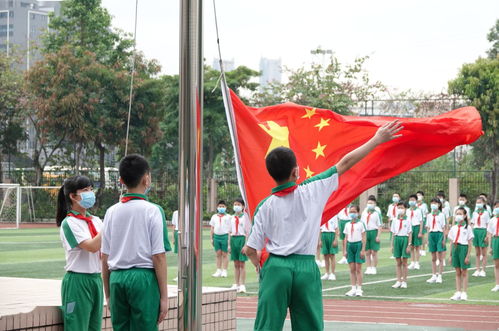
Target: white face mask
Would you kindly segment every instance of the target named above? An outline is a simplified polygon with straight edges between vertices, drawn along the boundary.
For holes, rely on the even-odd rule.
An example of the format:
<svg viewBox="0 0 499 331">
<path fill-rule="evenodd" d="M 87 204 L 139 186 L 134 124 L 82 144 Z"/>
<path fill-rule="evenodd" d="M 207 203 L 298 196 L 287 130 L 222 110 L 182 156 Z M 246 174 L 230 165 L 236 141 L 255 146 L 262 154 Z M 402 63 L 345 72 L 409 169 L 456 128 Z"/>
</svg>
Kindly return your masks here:
<svg viewBox="0 0 499 331">
<path fill-rule="evenodd" d="M 422 195 L 418 195 L 417 198 L 418 201 L 422 201 L 423 200 L 423 196 Z"/>
<path fill-rule="evenodd" d="M 397 212 L 398 216 L 404 216 L 405 214 L 405 209 L 397 209 Z"/>
<path fill-rule="evenodd" d="M 436 204 L 431 204 L 431 209 L 434 211 L 438 210 L 438 205 Z"/>
<path fill-rule="evenodd" d="M 233 208 L 233 210 L 237 213 L 241 213 L 243 209 L 242 206 L 238 205 L 234 205 Z"/>
<path fill-rule="evenodd" d="M 460 206 L 461 206 L 465 205 L 465 201 L 463 200 L 459 200 L 458 202 Z"/>
<path fill-rule="evenodd" d="M 462 222 L 460 221 L 464 220 L 464 216 L 462 215 L 456 215 L 455 218 L 456 222 Z"/>
<path fill-rule="evenodd" d="M 370 203 L 368 204 L 367 205 L 368 210 L 374 210 L 375 208 L 375 204 Z"/>
</svg>

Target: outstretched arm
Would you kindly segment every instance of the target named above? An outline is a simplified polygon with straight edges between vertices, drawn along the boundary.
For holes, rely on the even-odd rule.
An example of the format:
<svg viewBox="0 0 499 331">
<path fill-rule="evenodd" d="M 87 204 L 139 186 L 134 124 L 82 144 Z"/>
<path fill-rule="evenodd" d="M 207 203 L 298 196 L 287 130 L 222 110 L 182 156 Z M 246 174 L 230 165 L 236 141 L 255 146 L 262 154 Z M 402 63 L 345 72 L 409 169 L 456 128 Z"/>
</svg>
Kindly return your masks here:
<svg viewBox="0 0 499 331">
<path fill-rule="evenodd" d="M 375 135 L 367 142 L 361 146 L 347 154 L 340 160 L 336 166 L 337 173 L 340 175 L 347 171 L 371 152 L 374 148 L 383 143 L 399 137 L 402 135 L 397 133 L 404 128 L 399 121 L 396 120 L 391 122 L 387 123 L 378 129 Z"/>
</svg>

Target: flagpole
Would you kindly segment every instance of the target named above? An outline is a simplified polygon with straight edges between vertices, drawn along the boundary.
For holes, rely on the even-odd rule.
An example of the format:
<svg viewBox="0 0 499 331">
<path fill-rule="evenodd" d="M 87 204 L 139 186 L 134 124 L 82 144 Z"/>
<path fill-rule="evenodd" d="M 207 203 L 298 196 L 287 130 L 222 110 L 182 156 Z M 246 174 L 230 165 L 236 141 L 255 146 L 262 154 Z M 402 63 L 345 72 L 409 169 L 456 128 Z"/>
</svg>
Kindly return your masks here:
<svg viewBox="0 0 499 331">
<path fill-rule="evenodd" d="M 202 236 L 201 219 L 202 211 L 201 197 L 202 131 L 203 77 L 202 26 L 202 0 L 180 0 L 180 62 L 179 127 L 179 224 L 180 228 L 179 239 L 180 247 L 178 263 L 179 267 L 178 320 L 178 330 L 195 331 L 201 331 L 202 327 L 202 299 L 201 248 Z"/>
</svg>

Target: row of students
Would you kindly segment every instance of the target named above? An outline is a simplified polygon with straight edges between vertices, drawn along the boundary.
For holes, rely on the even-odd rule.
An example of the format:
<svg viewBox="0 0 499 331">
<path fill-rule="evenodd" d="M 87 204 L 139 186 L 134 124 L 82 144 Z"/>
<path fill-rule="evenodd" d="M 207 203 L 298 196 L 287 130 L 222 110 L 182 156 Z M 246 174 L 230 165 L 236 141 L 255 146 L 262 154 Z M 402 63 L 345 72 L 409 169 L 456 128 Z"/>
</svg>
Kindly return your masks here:
<svg viewBox="0 0 499 331">
<path fill-rule="evenodd" d="M 60 237 L 65 250 L 66 262 L 61 291 L 64 328 L 73 331 L 101 330 L 103 298 L 103 289 L 111 314 L 113 330 L 125 330 L 136 329 L 157 330 L 157 326 L 166 316 L 168 309 L 167 276 L 166 252 L 171 249 L 168 237 L 165 216 L 161 207 L 148 201 L 147 194 L 151 186 L 150 168 L 146 160 L 140 155 L 130 155 L 122 159 L 119 166 L 120 182 L 126 186 L 128 192 L 118 202 L 107 210 L 103 222 L 97 217 L 92 215 L 87 211 L 95 204 L 95 195 L 93 191 L 93 183 L 86 176 L 77 176 L 66 179 L 58 193 L 56 222 L 60 229 Z"/>
</svg>

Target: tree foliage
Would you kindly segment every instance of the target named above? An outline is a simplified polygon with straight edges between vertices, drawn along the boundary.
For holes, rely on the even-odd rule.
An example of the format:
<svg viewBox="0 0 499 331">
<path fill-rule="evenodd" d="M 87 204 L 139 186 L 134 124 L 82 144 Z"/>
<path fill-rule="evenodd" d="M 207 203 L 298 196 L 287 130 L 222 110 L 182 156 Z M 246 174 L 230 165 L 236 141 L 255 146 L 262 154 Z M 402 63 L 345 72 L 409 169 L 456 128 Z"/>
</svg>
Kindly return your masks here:
<svg viewBox="0 0 499 331">
<path fill-rule="evenodd" d="M 496 21 L 495 26 L 491 28 L 487 36 L 488 41 L 492 43 L 492 44 L 491 48 L 487 51 L 488 57 L 491 59 L 496 59 L 499 55 L 499 19 L 497 20 Z"/>
</svg>

